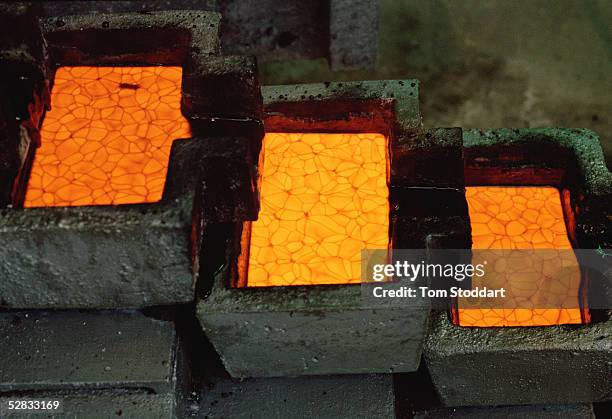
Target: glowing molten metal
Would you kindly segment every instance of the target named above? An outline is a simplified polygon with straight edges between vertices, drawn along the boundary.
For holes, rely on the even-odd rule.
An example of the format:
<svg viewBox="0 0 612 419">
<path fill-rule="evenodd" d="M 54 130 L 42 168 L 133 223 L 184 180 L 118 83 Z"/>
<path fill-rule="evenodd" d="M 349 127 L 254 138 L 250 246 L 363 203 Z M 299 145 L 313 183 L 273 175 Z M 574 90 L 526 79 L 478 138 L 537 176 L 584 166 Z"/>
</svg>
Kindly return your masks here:
<svg viewBox="0 0 612 419">
<path fill-rule="evenodd" d="M 41 146 L 36 152 L 25 200 L 25 207 L 103 205 L 155 202 L 160 200 L 165 181 L 171 144 L 174 139 L 190 137 L 190 125 L 180 112 L 182 68 L 178 67 L 60 67 L 56 74 L 51 96 L 51 110 L 46 113 L 41 130 Z"/>
<path fill-rule="evenodd" d="M 252 224 L 248 273 L 248 286 L 269 286 L 335 284 L 359 282 L 361 252 L 363 248 L 387 248 L 389 209 L 388 199 L 386 138 L 379 134 L 297 134 L 269 133 L 264 138 L 264 161 L 261 188 L 261 208 L 258 220 Z"/>
<path fill-rule="evenodd" d="M 472 229 L 473 249 L 571 249 L 572 247 L 567 235 L 559 193 L 554 187 L 467 187 L 467 196 Z M 556 309 L 552 308 L 538 309 L 521 308 L 513 309 L 461 309 L 461 300 L 459 300 L 457 313 L 460 326 L 494 327 L 499 326 L 542 326 L 564 324 L 578 324 L 589 321 L 588 314 L 579 308 Z M 562 290 L 578 302 L 581 277 L 576 257 L 571 253 L 572 260 L 558 261 L 573 270 L 568 282 L 561 284 L 549 284 L 543 271 L 541 276 L 543 283 L 521 284 L 511 282 L 520 280 L 514 275 L 508 275 L 505 287 L 523 290 L 521 296 L 536 295 L 538 286 L 544 286 L 548 289 Z M 563 253 L 562 258 L 568 258 L 569 253 Z"/>
</svg>

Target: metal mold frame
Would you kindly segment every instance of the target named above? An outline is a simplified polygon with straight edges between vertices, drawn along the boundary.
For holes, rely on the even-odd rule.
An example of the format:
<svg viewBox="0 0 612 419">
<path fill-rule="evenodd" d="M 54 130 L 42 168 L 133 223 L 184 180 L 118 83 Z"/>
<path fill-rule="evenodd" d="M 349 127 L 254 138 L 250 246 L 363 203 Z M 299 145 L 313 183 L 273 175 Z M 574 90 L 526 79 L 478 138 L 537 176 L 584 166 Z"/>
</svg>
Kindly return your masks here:
<svg viewBox="0 0 612 419">
<path fill-rule="evenodd" d="M 415 371 L 419 366 L 423 337 L 429 317 L 429 306 L 384 308 L 369 306 L 361 300 L 361 284 L 298 286 L 256 288 L 240 287 L 240 252 L 249 243 L 241 243 L 244 223 L 226 218 L 225 223 L 215 222 L 202 229 L 202 237 L 204 256 L 208 248 L 207 271 L 199 276 L 202 284 L 197 312 L 202 327 L 220 355 L 229 373 L 235 377 L 278 376 Z M 422 131 L 418 105 L 418 82 L 414 80 L 398 80 L 278 86 L 263 87 L 266 130 L 281 132 L 377 132 L 387 135 L 391 170 L 388 179 L 391 191 L 390 243 L 425 248 L 431 231 L 437 229 L 442 236 L 446 235 L 448 225 L 455 232 L 455 213 L 467 223 L 467 211 L 461 206 L 447 206 L 447 212 L 427 219 L 421 214 L 413 213 L 407 203 L 411 192 L 422 194 L 426 190 L 435 198 L 437 192 L 429 187 L 448 175 L 430 173 L 429 178 L 419 176 L 421 159 L 441 154 L 454 155 L 456 161 L 448 165 L 459 172 L 455 174 L 457 190 L 462 191 L 461 129 Z M 410 227 L 422 220 L 425 225 L 415 233 Z M 225 243 L 225 249 L 217 250 L 220 243 Z M 210 256 L 216 247 L 216 257 Z"/>
<path fill-rule="evenodd" d="M 612 357 L 612 312 L 593 313 L 593 322 L 589 324 L 537 327 L 470 328 L 452 325 L 448 313 L 436 313 L 424 347 L 425 359 L 434 384 L 443 403 L 448 406 L 483 405 L 503 405 L 590 402 L 612 399 L 612 366 L 609 361 Z M 510 129 L 468 130 L 464 132 L 466 184 L 471 185 L 546 185 L 558 187 L 561 191 L 571 240 L 576 248 L 610 248 L 610 203 L 612 199 L 612 175 L 605 166 L 603 155 L 596 133 L 585 129 L 542 128 L 538 129 Z"/>
<path fill-rule="evenodd" d="M 200 166 L 193 166 L 192 157 L 181 151 L 181 140 L 172 146 L 167 181 L 160 203 L 131 205 L 20 209 L 24 195 L 14 197 L 11 205 L 0 213 L 1 246 L 0 257 L 4 262 L 0 269 L 0 307 L 13 308 L 133 308 L 193 301 L 200 256 L 193 238 L 197 236 L 203 210 L 196 193 Z M 40 24 L 50 81 L 55 68 L 60 65 L 183 65 L 182 111 L 190 120 L 214 126 L 217 121 L 226 121 L 224 126 L 241 125 L 245 119 L 256 125 L 261 116 L 262 104 L 254 59 L 247 57 L 224 57 L 218 55 L 218 33 L 220 16 L 216 13 L 196 11 L 165 11 L 145 14 L 127 13 L 42 18 Z M 225 145 L 222 141 L 194 140 L 195 147 L 205 154 Z M 3 179 L 3 182 L 16 182 L 12 189 L 25 191 L 29 168 L 16 177 Z M 251 129 L 240 139 L 258 152 L 259 131 Z M 24 157 L 24 167 L 31 163 L 36 148 L 31 142 Z M 253 180 L 243 183 L 252 197 L 256 198 L 256 184 Z M 164 35 L 141 38 L 138 34 L 143 30 Z M 112 43 L 118 39 L 129 40 L 137 37 L 141 41 Z M 202 129 L 193 129 L 194 137 L 202 137 Z M 243 119 L 235 122 L 236 110 Z M 245 175 L 255 177 L 253 169 Z"/>
</svg>

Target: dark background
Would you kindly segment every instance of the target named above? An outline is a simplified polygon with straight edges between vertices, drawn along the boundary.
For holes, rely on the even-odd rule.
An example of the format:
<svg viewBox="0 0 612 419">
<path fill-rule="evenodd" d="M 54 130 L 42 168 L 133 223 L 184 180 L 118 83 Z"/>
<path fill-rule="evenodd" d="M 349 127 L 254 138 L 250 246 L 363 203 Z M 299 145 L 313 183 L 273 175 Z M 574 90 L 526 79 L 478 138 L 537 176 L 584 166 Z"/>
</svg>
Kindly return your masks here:
<svg viewBox="0 0 612 419">
<path fill-rule="evenodd" d="M 464 128 L 507 127 L 534 127 L 549 126 L 590 128 L 600 135 L 608 166 L 612 168 L 612 122 L 610 117 L 612 82 L 612 1 L 604 0 L 380 0 L 378 65 L 374 71 L 330 72 L 325 59 L 260 63 L 262 84 L 279 84 L 334 80 L 415 78 L 421 81 L 421 111 L 426 127 L 460 126 Z"/>
</svg>

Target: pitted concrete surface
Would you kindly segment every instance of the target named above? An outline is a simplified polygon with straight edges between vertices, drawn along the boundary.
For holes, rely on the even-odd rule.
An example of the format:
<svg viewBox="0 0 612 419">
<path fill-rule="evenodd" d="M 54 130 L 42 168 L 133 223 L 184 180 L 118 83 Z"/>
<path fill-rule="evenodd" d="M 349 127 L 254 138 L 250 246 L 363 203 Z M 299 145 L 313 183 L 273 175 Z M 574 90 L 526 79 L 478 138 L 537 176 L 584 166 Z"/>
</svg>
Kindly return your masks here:
<svg viewBox="0 0 612 419">
<path fill-rule="evenodd" d="M 142 57 L 150 56 L 151 60 L 167 64 L 180 64 L 180 57 L 184 59 L 190 54 L 205 56 L 217 54 L 219 47 L 218 33 L 221 17 L 218 13 L 196 10 L 173 10 L 142 13 L 111 13 L 51 16 L 40 20 L 43 36 L 49 45 L 51 60 L 55 63 L 58 59 L 60 64 L 85 65 L 89 63 L 142 61 Z"/>
<path fill-rule="evenodd" d="M 391 375 L 347 375 L 341 376 L 259 379 L 250 379 L 239 381 L 227 380 L 215 383 L 203 390 L 198 417 L 214 419 L 223 418 L 241 419 L 252 418 L 309 418 L 332 419 L 347 418 L 379 419 L 395 417 L 393 382 Z"/>
<path fill-rule="evenodd" d="M 0 352 L 2 356 L 0 367 L 0 392 L 106 388 L 142 388 L 159 393 L 175 391 L 176 336 L 172 322 L 156 320 L 135 312 L 60 312 L 21 312 L 5 313 L 0 316 Z"/>
<path fill-rule="evenodd" d="M 425 359 L 434 384 L 442 402 L 448 406 L 464 406 L 579 403 L 609 400 L 612 396 L 612 320 L 578 326 L 521 327 L 495 328 L 459 327 L 450 323 L 447 312 L 435 315 L 424 347 Z"/>
<path fill-rule="evenodd" d="M 480 408 L 433 409 L 428 411 L 419 412 L 413 417 L 416 419 L 504 419 L 508 418 L 519 419 L 562 419 L 566 418 L 585 419 L 590 419 L 595 418 L 592 405 L 588 404 L 583 404 L 579 405 L 550 405 L 528 406 L 507 406 Z"/>
<path fill-rule="evenodd" d="M 58 400 L 62 402 L 61 412 L 51 415 L 44 415 L 39 412 L 33 413 L 14 412 L 5 414 L 4 418 L 64 418 L 95 419 L 115 419 L 119 417 L 151 419 L 167 419 L 176 418 L 175 395 L 171 393 L 163 394 L 153 394 L 142 391 L 110 390 L 94 390 L 87 392 L 42 392 L 28 395 L 29 397 L 50 400 Z M 15 396 L 0 397 L 0 402 L 14 400 Z"/>
<path fill-rule="evenodd" d="M 193 301 L 194 289 L 189 250 L 189 235 L 190 215 L 185 216 L 181 208 L 164 208 L 149 210 L 150 206 L 131 206 L 125 211 L 112 207 L 86 207 L 30 209 L 20 210 L 10 209 L 0 213 L 0 283 L 0 304 L 12 308 L 127 308 Z"/>
</svg>

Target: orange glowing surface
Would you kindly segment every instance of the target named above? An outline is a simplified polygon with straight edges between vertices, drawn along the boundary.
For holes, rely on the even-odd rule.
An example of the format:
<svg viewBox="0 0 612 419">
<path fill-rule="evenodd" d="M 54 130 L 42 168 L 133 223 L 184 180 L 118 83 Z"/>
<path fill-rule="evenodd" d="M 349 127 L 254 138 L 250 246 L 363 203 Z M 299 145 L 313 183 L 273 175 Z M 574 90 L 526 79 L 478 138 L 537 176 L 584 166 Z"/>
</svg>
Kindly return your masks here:
<svg viewBox="0 0 612 419">
<path fill-rule="evenodd" d="M 190 125 L 180 112 L 182 68 L 178 67 L 60 67 L 57 71 L 51 95 L 51 110 L 46 113 L 41 130 L 41 146 L 36 152 L 25 200 L 25 207 L 99 205 L 155 202 L 160 200 L 165 181 L 171 144 L 174 139 L 190 137 Z"/>
<path fill-rule="evenodd" d="M 387 248 L 389 208 L 388 200 L 386 138 L 379 134 L 299 134 L 269 133 L 264 138 L 264 158 L 261 188 L 261 208 L 258 220 L 252 224 L 248 273 L 248 286 L 268 286 L 334 284 L 360 282 L 360 261 L 362 248 Z"/>
<path fill-rule="evenodd" d="M 559 193 L 554 187 L 467 187 L 467 197 L 472 229 L 473 249 L 571 249 L 572 247 L 567 235 Z M 540 326 L 583 323 L 582 310 L 577 308 L 551 309 L 508 308 L 494 309 L 461 309 L 461 300 L 459 300 L 457 312 L 460 326 L 494 327 L 499 326 Z M 571 253 L 572 261 L 560 261 L 575 267 L 569 277 L 569 283 L 559 284 L 546 284 L 553 289 L 562 288 L 569 298 L 579 299 L 580 274 L 575 256 Z M 533 293 L 538 291 L 527 287 L 524 292 Z M 508 276 L 507 281 L 512 282 L 512 276 Z M 505 288 L 511 288 L 512 284 L 508 283 Z"/>
</svg>

